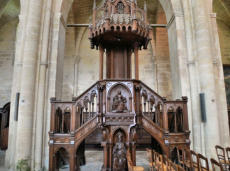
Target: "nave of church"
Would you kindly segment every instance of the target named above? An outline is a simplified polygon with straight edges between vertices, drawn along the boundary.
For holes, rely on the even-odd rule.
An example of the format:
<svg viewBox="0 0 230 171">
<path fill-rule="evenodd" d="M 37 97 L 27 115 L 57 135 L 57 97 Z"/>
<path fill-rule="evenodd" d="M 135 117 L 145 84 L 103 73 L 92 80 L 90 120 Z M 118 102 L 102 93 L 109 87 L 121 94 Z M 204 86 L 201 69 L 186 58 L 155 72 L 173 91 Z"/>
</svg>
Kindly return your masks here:
<svg viewBox="0 0 230 171">
<path fill-rule="evenodd" d="M 0 170 L 24 170 L 38 171 L 68 170 L 72 171 L 87 170 L 119 171 L 130 170 L 186 170 L 195 168 L 190 156 L 194 155 L 197 160 L 195 164 L 201 170 L 202 164 L 208 161 L 210 171 L 213 163 L 220 168 L 228 169 L 228 148 L 230 144 L 229 128 L 230 90 L 230 3 L 226 0 L 89 0 L 0 0 L 0 160 Z M 222 159 L 216 148 L 218 144 L 222 148 Z"/>
</svg>

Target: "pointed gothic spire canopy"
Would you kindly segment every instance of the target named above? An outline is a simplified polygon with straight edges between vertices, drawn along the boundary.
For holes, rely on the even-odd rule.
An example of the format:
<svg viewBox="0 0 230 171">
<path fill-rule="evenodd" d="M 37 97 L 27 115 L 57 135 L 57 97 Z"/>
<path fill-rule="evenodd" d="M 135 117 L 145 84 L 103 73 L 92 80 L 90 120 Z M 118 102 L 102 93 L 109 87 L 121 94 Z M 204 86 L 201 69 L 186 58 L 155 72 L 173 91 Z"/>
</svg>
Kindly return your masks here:
<svg viewBox="0 0 230 171">
<path fill-rule="evenodd" d="M 94 0 L 93 7 L 93 9 L 96 9 L 96 0 Z"/>
<path fill-rule="evenodd" d="M 145 0 L 144 3 L 144 11 L 147 12 L 147 4 Z"/>
<path fill-rule="evenodd" d="M 150 40 L 149 36 L 149 32 L 150 28 L 147 19 L 147 8 L 146 1 L 144 6 L 145 10 L 139 8 L 136 4 L 136 0 L 105 0 L 101 8 L 96 8 L 96 0 L 94 0 L 93 26 L 90 30 L 90 35 L 89 37 L 91 41 L 91 48 L 99 47 L 99 44 L 104 44 L 104 46 L 111 44 L 115 45 L 116 43 L 121 45 L 123 43 L 130 46 L 134 49 L 134 44 L 138 44 L 139 48 L 143 47 L 146 50 L 149 40 Z"/>
</svg>

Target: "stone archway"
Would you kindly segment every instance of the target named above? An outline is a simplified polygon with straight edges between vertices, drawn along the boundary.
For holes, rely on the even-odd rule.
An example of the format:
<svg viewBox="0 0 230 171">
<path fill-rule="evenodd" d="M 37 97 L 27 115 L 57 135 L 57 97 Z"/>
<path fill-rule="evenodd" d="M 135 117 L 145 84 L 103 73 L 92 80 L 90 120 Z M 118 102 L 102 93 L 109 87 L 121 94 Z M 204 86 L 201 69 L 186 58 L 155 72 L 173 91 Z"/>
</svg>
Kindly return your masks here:
<svg viewBox="0 0 230 171">
<path fill-rule="evenodd" d="M 190 114 L 189 117 L 190 125 L 196 124 L 192 128 L 192 132 L 196 136 L 193 136 L 194 146 L 200 151 L 201 147 L 201 143 L 200 136 L 201 129 L 199 117 L 200 112 L 199 105 L 197 98 L 197 94 L 199 93 L 199 86 L 194 77 L 197 73 L 197 70 L 194 66 L 194 58 L 195 54 L 192 52 L 195 47 L 191 45 L 191 41 L 190 37 L 192 33 L 191 23 L 192 17 L 189 11 L 189 6 L 192 5 L 184 1 L 178 0 L 173 1 L 169 1 L 159 0 L 165 12 L 167 20 L 168 37 L 169 41 L 170 55 L 170 60 L 172 68 L 173 82 L 173 98 L 177 98 L 181 96 L 188 96 L 189 100 L 188 110 Z M 61 92 L 59 85 L 62 80 L 63 79 L 59 76 L 62 75 L 62 68 L 60 64 L 62 63 L 64 51 L 62 46 L 65 39 L 65 28 L 67 21 L 68 14 L 70 10 L 73 0 L 64 1 L 64 0 L 56 4 L 55 10 L 55 14 L 52 21 L 54 26 L 52 31 L 53 43 L 51 49 L 51 55 L 50 61 L 52 64 L 50 69 L 49 88 L 49 97 L 55 96 L 59 97 L 62 95 L 58 94 Z M 48 109 L 48 113 L 47 132 L 49 127 L 49 117 L 50 109 Z M 190 18 L 190 21 L 185 19 L 185 17 Z M 187 48 L 190 44 L 193 48 Z M 48 156 L 48 153 L 45 155 Z"/>
<path fill-rule="evenodd" d="M 189 79 L 187 68 L 187 50 L 186 43 L 184 19 L 183 8 L 181 4 L 181 0 L 169 1 L 159 0 L 159 1 L 163 8 L 166 15 L 167 23 L 168 35 L 170 55 L 171 70 L 173 83 L 173 98 L 178 98 L 182 96 L 190 96 L 189 82 L 188 77 Z M 62 26 L 68 23 L 67 22 L 68 14 L 72 6 L 73 0 L 65 1 L 60 2 L 57 8 L 58 14 L 56 20 L 59 25 L 59 30 L 56 30 L 56 35 L 58 38 L 57 44 L 62 44 L 62 40 L 66 38 L 62 35 L 65 31 L 65 27 Z M 62 62 L 64 52 L 60 51 L 59 54 L 57 50 L 56 50 L 58 57 L 54 56 L 55 60 L 58 61 L 57 58 L 60 57 Z M 56 73 L 62 68 L 56 68 Z M 56 49 L 58 46 L 56 44 Z M 57 66 L 59 66 L 58 64 L 57 62 Z M 189 110 L 191 111 L 191 107 Z M 57 94 L 57 90 L 56 91 Z"/>
<path fill-rule="evenodd" d="M 187 90 L 189 89 L 188 82 L 187 78 L 188 78 L 187 74 L 186 62 L 187 64 L 186 57 L 187 59 L 185 31 L 185 26 L 183 22 L 184 20 L 183 8 L 180 0 L 172 1 L 174 2 L 170 1 L 158 0 L 164 10 L 166 17 L 167 21 L 168 37 L 169 40 L 170 58 L 172 68 L 173 89 L 174 95 L 173 93 L 173 98 L 178 98 L 182 96 L 183 95 L 188 95 L 189 93 Z M 73 1 L 74 0 L 71 0 L 67 1 L 63 1 L 58 5 L 57 9 L 59 12 L 59 23 L 66 24 L 67 22 L 68 14 L 71 8 Z M 60 39 L 57 40 L 59 41 L 64 38 L 64 37 Z M 63 52 L 59 52 L 62 53 L 63 55 Z"/>
</svg>

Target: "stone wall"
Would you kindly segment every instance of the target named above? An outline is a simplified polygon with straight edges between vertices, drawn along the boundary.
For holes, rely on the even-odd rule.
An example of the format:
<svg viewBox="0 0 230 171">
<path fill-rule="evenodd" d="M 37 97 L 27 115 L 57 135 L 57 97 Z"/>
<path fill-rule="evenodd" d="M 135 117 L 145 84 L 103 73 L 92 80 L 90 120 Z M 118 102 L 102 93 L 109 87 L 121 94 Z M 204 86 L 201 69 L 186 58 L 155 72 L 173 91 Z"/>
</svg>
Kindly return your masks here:
<svg viewBox="0 0 230 171">
<path fill-rule="evenodd" d="M 16 19 L 9 22 L 0 28 L 0 107 L 4 107 L 2 106 L 9 102 L 10 102 L 11 92 L 12 81 L 13 71 L 13 64 L 15 49 L 16 29 L 18 21 L 17 19 Z"/>
<path fill-rule="evenodd" d="M 230 26 L 229 26 L 225 23 L 224 22 L 219 20 L 217 23 L 218 23 L 219 41 L 220 39 L 221 52 L 223 64 L 230 64 Z"/>
<path fill-rule="evenodd" d="M 79 95 L 84 91 L 91 85 L 95 83 L 99 78 L 99 54 L 98 50 L 94 50 L 90 49 L 90 43 L 88 37 L 88 28 L 67 28 L 66 33 L 65 51 L 64 64 L 64 74 L 63 81 L 62 100 L 71 100 L 73 96 Z M 140 79 L 151 88 L 163 96 L 172 99 L 171 74 L 169 52 L 167 29 L 165 28 L 153 28 L 153 35 L 154 33 L 153 39 L 150 43 L 147 50 L 143 50 L 139 51 Z M 150 17 L 150 21 L 156 20 L 158 24 L 165 24 L 166 20 L 165 15 L 162 8 L 159 5 L 157 15 Z M 73 11 L 71 11 L 68 18 L 68 23 L 73 23 L 77 20 L 75 16 Z M 132 78 L 134 78 L 134 60 L 132 60 Z M 82 19 L 82 15 L 78 15 L 79 21 L 84 22 L 87 20 L 85 16 L 83 21 Z M 104 79 L 105 77 L 105 63 L 104 65 Z M 104 56 L 104 63 L 106 60 Z M 157 19 L 152 19 L 155 17 Z"/>
</svg>

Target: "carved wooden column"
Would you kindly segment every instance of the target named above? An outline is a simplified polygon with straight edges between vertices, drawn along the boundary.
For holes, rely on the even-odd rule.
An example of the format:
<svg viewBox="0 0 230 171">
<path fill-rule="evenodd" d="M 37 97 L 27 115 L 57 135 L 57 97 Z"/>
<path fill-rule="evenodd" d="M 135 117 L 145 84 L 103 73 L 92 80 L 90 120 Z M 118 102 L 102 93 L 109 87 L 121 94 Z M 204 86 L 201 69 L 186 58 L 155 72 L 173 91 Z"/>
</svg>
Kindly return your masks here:
<svg viewBox="0 0 230 171">
<path fill-rule="evenodd" d="M 187 104 L 188 98 L 186 97 L 182 97 L 183 103 L 184 101 L 183 108 L 183 112 L 182 110 L 184 118 L 183 119 L 183 128 L 184 130 L 183 131 L 189 132 L 189 128 L 188 117 Z"/>
<path fill-rule="evenodd" d="M 74 104 L 72 104 L 71 115 L 71 121 L 70 130 L 71 134 L 74 134 L 74 132 L 76 129 L 76 105 Z"/>
<path fill-rule="evenodd" d="M 54 133 L 55 131 L 55 119 L 56 121 L 55 116 L 55 111 L 56 113 L 55 105 L 54 101 L 57 99 L 53 98 L 49 101 L 51 101 L 51 122 L 50 129 L 50 133 Z"/>
<path fill-rule="evenodd" d="M 135 79 L 138 80 L 139 80 L 139 58 L 138 51 L 138 47 L 139 46 L 135 45 L 134 53 L 135 57 Z"/>
<path fill-rule="evenodd" d="M 137 124 L 140 124 L 141 122 L 141 117 L 140 119 L 142 109 L 141 108 L 141 94 L 140 96 L 141 86 L 138 84 L 136 84 L 135 87 L 135 97 L 134 102 L 135 100 L 135 106 L 136 120 Z"/>
<path fill-rule="evenodd" d="M 55 167 L 55 160 L 54 147 L 52 146 L 50 146 L 49 151 L 49 171 L 54 171 L 55 170 L 54 165 Z"/>
<path fill-rule="evenodd" d="M 108 147 L 107 142 L 102 142 L 102 145 L 104 149 L 104 163 L 102 171 L 103 170 L 104 171 L 105 170 L 106 171 L 108 167 L 108 161 L 109 157 L 108 152 Z"/>
<path fill-rule="evenodd" d="M 92 22 L 94 29 L 96 26 L 96 0 L 94 0 L 93 7 L 93 13 Z"/>
<path fill-rule="evenodd" d="M 70 156 L 69 159 L 69 163 L 70 171 L 75 171 L 76 170 L 75 167 L 75 160 L 76 162 L 75 158 L 75 154 L 74 145 L 71 150 Z"/>
<path fill-rule="evenodd" d="M 99 68 L 99 80 L 103 80 L 103 64 L 104 50 L 102 46 L 99 46 L 99 53 L 100 57 Z"/>
<path fill-rule="evenodd" d="M 136 166 L 136 142 L 133 141 L 131 145 L 133 146 L 131 146 L 132 148 L 132 161 L 134 166 Z"/>
<path fill-rule="evenodd" d="M 109 143 L 108 146 L 109 144 L 109 170 L 112 170 L 112 157 L 113 147 L 113 143 Z"/>
<path fill-rule="evenodd" d="M 98 119 L 101 125 L 103 124 L 103 114 L 104 110 L 103 112 L 104 105 L 103 100 L 104 102 L 104 94 L 103 96 L 104 92 L 105 86 L 103 82 L 100 82 L 98 86 L 98 103 L 97 101 L 98 105 L 98 112 L 99 116 L 98 114 Z"/>
<path fill-rule="evenodd" d="M 163 128 L 166 133 L 168 133 L 169 132 L 168 127 L 168 117 L 167 108 L 167 104 L 163 104 Z M 175 126 L 176 128 L 176 125 Z"/>
</svg>

